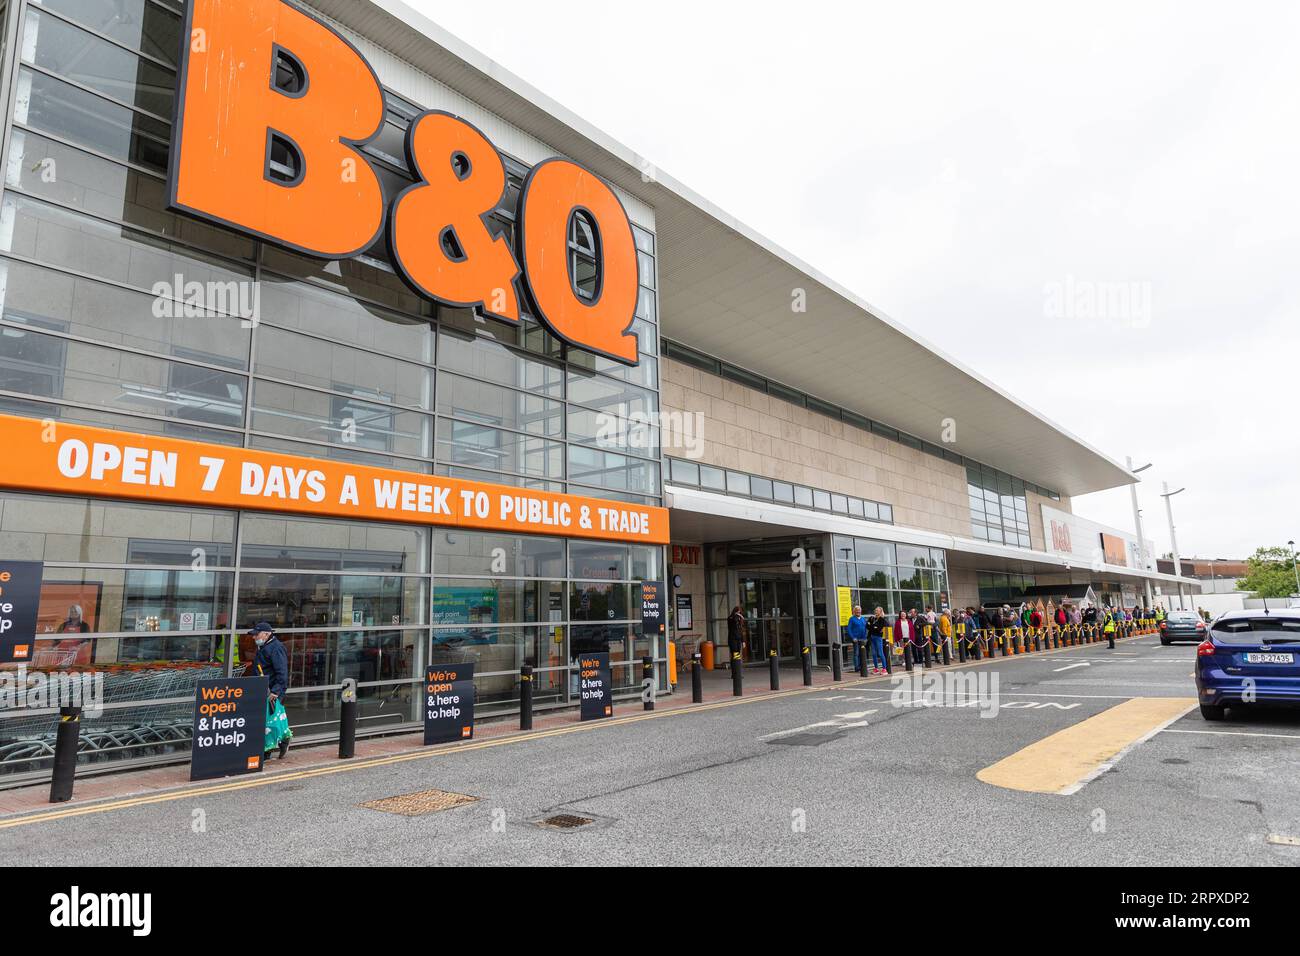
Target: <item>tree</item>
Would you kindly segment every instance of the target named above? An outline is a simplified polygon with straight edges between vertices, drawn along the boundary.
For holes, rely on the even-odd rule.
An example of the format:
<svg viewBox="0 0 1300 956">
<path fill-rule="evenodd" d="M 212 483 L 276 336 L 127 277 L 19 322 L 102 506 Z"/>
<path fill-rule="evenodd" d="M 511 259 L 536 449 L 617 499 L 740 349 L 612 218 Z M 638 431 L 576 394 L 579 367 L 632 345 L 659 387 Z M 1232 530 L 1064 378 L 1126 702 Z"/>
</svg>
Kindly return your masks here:
<svg viewBox="0 0 1300 956">
<path fill-rule="evenodd" d="M 1260 547 L 1253 556 L 1247 559 L 1248 575 L 1237 582 L 1237 589 L 1254 592 L 1265 598 L 1285 598 L 1296 592 L 1296 582 L 1292 551 L 1287 546 Z"/>
</svg>

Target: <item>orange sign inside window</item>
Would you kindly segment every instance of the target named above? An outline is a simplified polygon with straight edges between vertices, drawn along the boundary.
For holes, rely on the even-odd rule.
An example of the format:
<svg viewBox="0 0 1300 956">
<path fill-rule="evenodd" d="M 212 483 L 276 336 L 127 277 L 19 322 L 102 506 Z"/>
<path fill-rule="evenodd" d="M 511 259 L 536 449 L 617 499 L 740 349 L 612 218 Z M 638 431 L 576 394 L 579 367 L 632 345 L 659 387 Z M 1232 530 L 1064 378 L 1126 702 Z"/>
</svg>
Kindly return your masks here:
<svg viewBox="0 0 1300 956">
<path fill-rule="evenodd" d="M 429 110 L 411 123 L 406 142 L 407 161 L 416 184 L 388 198 L 360 148 L 380 133 L 385 116 L 384 92 L 373 69 L 357 49 L 328 24 L 280 0 L 194 0 L 187 6 L 186 44 L 179 73 L 169 181 L 173 208 L 325 260 L 351 258 L 377 243 L 387 220 L 391 257 L 398 272 L 419 294 L 452 307 L 473 307 L 504 321 L 519 322 L 520 293 L 529 294 L 534 312 L 565 342 L 629 365 L 638 365 L 638 340 L 633 328 L 639 288 L 637 255 L 628 216 L 614 191 L 590 171 L 568 160 L 550 159 L 535 167 L 524 185 L 518 207 L 517 250 L 489 230 L 484 217 L 501 204 L 507 190 L 504 163 L 488 139 L 465 119 Z M 579 231 L 595 241 L 584 262 L 570 247 L 570 235 Z"/>
<path fill-rule="evenodd" d="M 0 415 L 0 447 L 6 450 L 6 466 L 0 470 L 0 487 L 106 498 L 139 499 L 165 504 L 256 510 L 331 517 L 416 523 L 475 529 L 654 544 L 669 543 L 668 509 L 582 496 L 554 493 L 154 436 Z"/>
</svg>

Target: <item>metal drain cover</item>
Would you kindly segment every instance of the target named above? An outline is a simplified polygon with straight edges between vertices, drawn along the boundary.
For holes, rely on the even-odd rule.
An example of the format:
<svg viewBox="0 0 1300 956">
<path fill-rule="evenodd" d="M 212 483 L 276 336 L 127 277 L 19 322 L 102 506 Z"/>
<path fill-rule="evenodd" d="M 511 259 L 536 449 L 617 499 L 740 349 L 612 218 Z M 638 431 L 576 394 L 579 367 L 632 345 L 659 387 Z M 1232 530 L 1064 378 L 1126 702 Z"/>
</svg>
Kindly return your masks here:
<svg viewBox="0 0 1300 956">
<path fill-rule="evenodd" d="M 434 789 L 361 803 L 360 807 L 408 817 L 416 817 L 454 808 L 478 801 L 477 797 Z"/>
<path fill-rule="evenodd" d="M 561 806 L 551 808 L 526 820 L 530 825 L 553 832 L 573 832 L 581 830 L 591 830 L 607 828 L 618 822 L 615 818 L 600 815 L 589 811 Z"/>
<path fill-rule="evenodd" d="M 595 822 L 594 818 L 572 814 L 556 814 L 537 821 L 538 825 L 556 829 L 568 830 L 583 827 Z"/>
</svg>

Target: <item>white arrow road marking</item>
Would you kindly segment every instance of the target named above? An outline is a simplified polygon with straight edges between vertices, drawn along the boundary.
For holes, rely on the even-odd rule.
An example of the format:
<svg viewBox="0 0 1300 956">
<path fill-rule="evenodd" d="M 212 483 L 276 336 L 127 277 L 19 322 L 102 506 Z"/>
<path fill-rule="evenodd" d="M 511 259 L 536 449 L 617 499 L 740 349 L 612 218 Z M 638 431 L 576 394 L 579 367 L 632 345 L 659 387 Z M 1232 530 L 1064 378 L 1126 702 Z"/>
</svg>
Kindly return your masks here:
<svg viewBox="0 0 1300 956">
<path fill-rule="evenodd" d="M 775 732 L 761 736 L 757 739 L 763 740 L 792 735 L 816 728 L 830 726 L 837 726 L 836 721 L 823 721 L 783 731 Z"/>
<path fill-rule="evenodd" d="M 788 736 L 823 727 L 842 727 L 846 728 L 867 726 L 867 722 L 863 721 L 856 723 L 843 723 L 842 720 L 861 718 L 877 712 L 875 709 L 863 712 L 839 715 L 834 719 L 815 723 L 788 730 L 775 732 L 760 736 L 757 740 L 766 740 Z"/>
<path fill-rule="evenodd" d="M 1054 669 L 1057 673 L 1080 667 L 1089 667 L 1091 666 L 1090 662 L 1082 662 L 1080 663 L 1072 664 L 1065 667 Z"/>
</svg>

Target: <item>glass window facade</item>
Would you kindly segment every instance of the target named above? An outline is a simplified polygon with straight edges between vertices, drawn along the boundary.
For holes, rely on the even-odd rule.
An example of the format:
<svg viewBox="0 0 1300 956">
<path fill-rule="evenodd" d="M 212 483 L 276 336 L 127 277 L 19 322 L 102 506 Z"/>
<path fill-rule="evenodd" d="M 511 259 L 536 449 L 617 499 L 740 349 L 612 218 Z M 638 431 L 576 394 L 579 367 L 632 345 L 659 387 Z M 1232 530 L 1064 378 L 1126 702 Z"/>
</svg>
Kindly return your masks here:
<svg viewBox="0 0 1300 956">
<path fill-rule="evenodd" d="M 986 467 L 967 464 L 968 493 L 972 535 L 979 540 L 1023 548 L 1031 548 L 1031 542 L 1025 483 L 1019 479 Z"/>
<path fill-rule="evenodd" d="M 1017 605 L 1025 599 L 1026 590 L 1036 585 L 1036 575 L 999 572 L 979 572 L 978 577 L 979 600 L 982 606 L 997 604 L 1010 604 Z"/>
<path fill-rule="evenodd" d="M 889 524 L 893 524 L 893 510 L 890 504 L 862 499 L 734 471 L 719 469 L 682 459 L 668 458 L 664 460 L 669 473 L 664 476 L 665 482 L 767 501 L 824 511 L 830 511 L 852 517 Z"/>
<path fill-rule="evenodd" d="M 950 603 L 945 551 L 840 535 L 832 537 L 836 587 L 850 587 L 854 605 L 859 605 L 868 613 L 879 605 L 890 615 L 909 610 L 939 609 Z"/>
<path fill-rule="evenodd" d="M 528 314 L 517 327 L 416 297 L 390 266 L 386 239 L 352 261 L 319 262 L 168 211 L 166 182 L 181 5 L 148 0 L 29 0 L 10 50 L 16 59 L 0 220 L 0 412 L 659 506 L 662 480 L 657 432 L 619 426 L 658 415 L 657 249 L 653 232 L 634 226 L 641 288 L 635 323 L 642 355 L 636 369 L 567 347 Z M 82 724 L 98 763 L 186 752 L 196 680 L 245 667 L 254 650 L 241 633 L 257 619 L 276 625 L 290 655 L 289 714 L 299 738 L 335 732 L 340 682 L 359 680 L 362 732 L 413 723 L 418 714 L 418 681 L 427 663 L 475 661 L 480 715 L 515 707 L 519 667 L 529 659 L 539 668 L 534 697 L 540 707 L 574 699 L 568 664 L 579 651 L 610 650 L 617 689 L 640 688 L 636 663 L 651 647 L 641 636 L 635 583 L 664 573 L 662 549 L 240 512 L 204 511 L 0 492 L 0 554 L 46 561 L 36 661 L 45 670 L 90 668 L 106 674 L 107 710 Z M 50 770 L 54 726 L 48 715 L 0 713 L 0 779 Z M 418 106 L 390 93 L 385 131 L 365 149 L 390 199 L 411 182 L 401 143 Z M 575 219 L 570 250 L 577 289 L 599 292 L 599 236 Z M 491 227 L 509 239 L 525 166 L 507 157 L 509 187 Z"/>
</svg>

